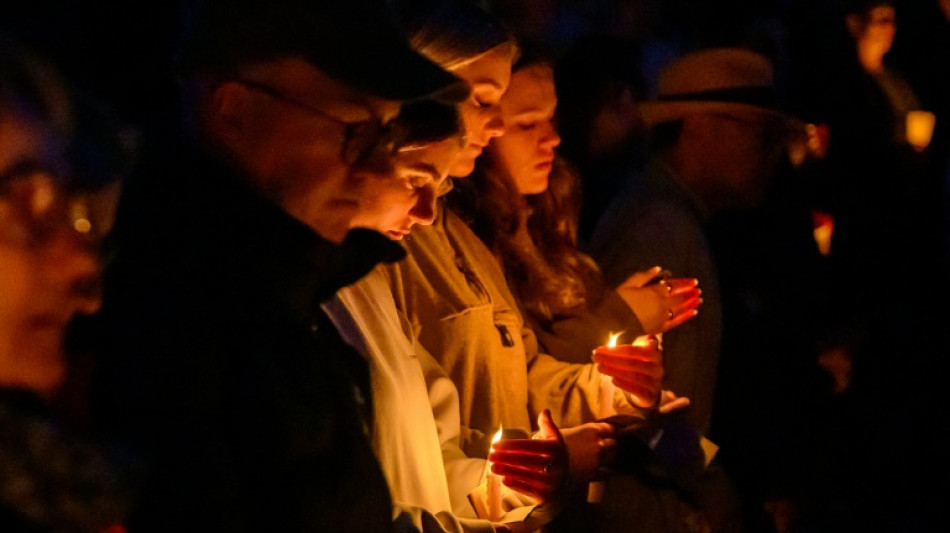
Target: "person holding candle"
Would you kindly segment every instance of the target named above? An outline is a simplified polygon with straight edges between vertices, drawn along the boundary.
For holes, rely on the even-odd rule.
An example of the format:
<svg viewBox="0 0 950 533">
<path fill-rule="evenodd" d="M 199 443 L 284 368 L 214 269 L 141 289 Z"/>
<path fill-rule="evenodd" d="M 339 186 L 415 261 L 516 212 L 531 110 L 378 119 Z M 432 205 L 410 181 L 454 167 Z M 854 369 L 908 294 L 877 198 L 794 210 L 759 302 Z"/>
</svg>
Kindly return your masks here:
<svg viewBox="0 0 950 533">
<path fill-rule="evenodd" d="M 695 279 L 672 278 L 658 266 L 632 275 L 613 290 L 604 287 L 597 264 L 576 247 L 579 186 L 576 176 L 555 151 L 561 139 L 553 124 L 557 105 L 552 67 L 539 55 L 523 55 L 513 70 L 512 81 L 500 104 L 506 133 L 494 139 L 471 177 L 459 185 L 450 197 L 455 210 L 471 221 L 474 232 L 492 249 L 505 271 L 506 279 L 528 324 L 537 335 L 540 349 L 560 360 L 575 363 L 589 363 L 591 350 L 614 332 L 621 332 L 624 339 L 666 332 L 696 316 L 702 298 Z"/>
<path fill-rule="evenodd" d="M 503 517 L 501 490 L 502 476 L 506 485 L 545 503 L 563 482 L 566 463 L 552 472 L 543 470 L 550 463 L 565 462 L 566 453 L 549 416 L 538 423 L 547 428 L 544 439 L 517 442 L 509 439 L 499 444 L 492 464 L 497 473 L 489 471 L 488 479 L 495 510 L 488 521 L 475 517 L 466 497 L 475 488 L 486 469 L 486 460 L 466 457 L 458 447 L 458 393 L 426 350 L 415 342 L 396 308 L 384 274 L 378 268 L 359 281 L 343 289 L 322 306 L 349 342 L 369 360 L 374 409 L 373 446 L 388 481 L 395 505 L 423 531 L 485 531 L 494 529 Z M 457 108 L 425 100 L 405 106 L 393 125 L 401 142 L 394 159 L 395 177 L 368 182 L 366 200 L 351 225 L 375 230 L 394 240 L 404 239 L 415 224 L 427 225 L 433 222 L 437 193 L 444 183 L 455 157 L 463 148 Z M 448 481 L 445 468 L 468 474 Z M 536 502 L 507 498 L 510 503 L 523 506 Z"/>
<path fill-rule="evenodd" d="M 573 474 L 580 480 L 591 476 L 607 456 L 603 451 L 612 440 L 613 428 L 609 423 L 594 423 L 600 410 L 603 375 L 591 365 L 571 365 L 539 352 L 534 334 L 527 328 L 493 254 L 457 215 L 440 202 L 433 225 L 419 228 L 403 240 L 409 255 L 405 261 L 384 267 L 399 311 L 405 315 L 414 335 L 458 388 L 461 424 L 460 447 L 470 457 L 488 457 L 491 437 L 499 427 L 531 430 L 534 417 L 548 407 L 567 442 Z M 472 95 L 460 108 L 468 143 L 449 170 L 450 177 L 463 178 L 470 174 L 479 155 L 490 140 L 504 132 L 498 104 L 508 84 L 517 46 L 496 18 L 463 2 L 425 3 L 414 2 L 399 9 L 416 48 L 471 84 Z M 661 374 L 660 354 L 655 345 L 635 349 L 639 358 L 627 368 L 628 359 L 606 350 L 603 357 L 612 361 L 622 360 L 620 372 L 638 387 L 636 396 L 617 388 L 609 404 L 636 416 L 655 407 L 659 399 Z"/>
<path fill-rule="evenodd" d="M 694 317 L 702 300 L 695 279 L 672 279 L 658 267 L 635 274 L 613 291 L 602 286 L 597 265 L 575 247 L 577 206 L 575 174 L 555 155 L 560 138 L 554 126 L 557 103 L 553 69 L 541 52 L 523 53 L 513 70 L 511 83 L 500 104 L 506 127 L 505 134 L 492 140 L 484 156 L 478 160 L 474 174 L 456 187 L 452 194 L 458 210 L 473 220 L 473 229 L 496 254 L 522 311 L 546 352 L 562 360 L 580 363 L 591 362 L 591 349 L 605 343 L 617 351 L 627 350 L 635 358 L 637 349 L 650 345 L 650 338 L 637 336 L 646 333 L 661 334 Z M 637 516 L 635 531 L 649 531 L 678 514 L 696 513 L 683 497 L 650 477 L 625 471 L 621 477 L 611 476 L 611 489 L 598 516 L 606 531 Z M 605 348 L 596 348 L 592 360 L 614 378 L 606 382 L 606 395 L 616 390 L 636 390 L 637 384 L 624 381 L 606 358 Z M 661 446 L 699 446 L 699 434 L 685 432 L 668 430 Z M 670 402 L 663 410 L 672 410 L 689 403 L 687 398 L 678 399 L 670 392 Z M 633 344 L 615 346 L 621 335 Z M 601 406 L 601 417 L 611 412 L 612 405 Z M 665 501 L 654 508 L 642 501 Z M 657 425 L 675 423 L 657 420 Z M 620 455 L 633 450 L 618 449 Z M 670 506 L 676 506 L 677 511 L 669 513 Z"/>
</svg>

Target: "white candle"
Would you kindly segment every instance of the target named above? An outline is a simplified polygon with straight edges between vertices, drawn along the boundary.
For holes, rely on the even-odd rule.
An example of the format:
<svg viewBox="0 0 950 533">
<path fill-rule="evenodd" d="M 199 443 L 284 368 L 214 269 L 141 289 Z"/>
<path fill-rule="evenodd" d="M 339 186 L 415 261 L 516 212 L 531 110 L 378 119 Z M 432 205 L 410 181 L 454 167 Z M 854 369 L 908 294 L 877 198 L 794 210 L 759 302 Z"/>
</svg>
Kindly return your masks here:
<svg viewBox="0 0 950 533">
<path fill-rule="evenodd" d="M 494 474 L 491 470 L 491 461 L 488 465 L 487 482 L 487 495 L 489 511 L 489 519 L 494 522 L 500 521 L 504 514 L 502 507 L 502 498 L 501 494 L 502 476 Z M 502 433 L 501 427 L 491 441 L 492 446 L 501 439 Z"/>
<path fill-rule="evenodd" d="M 616 414 L 613 402 L 615 387 L 611 376 L 602 374 L 600 388 L 600 398 L 601 402 L 600 409 L 600 418 L 604 418 Z M 623 332 L 615 334 L 611 334 L 606 346 L 612 348 L 616 346 L 618 338 L 622 335 Z"/>
</svg>

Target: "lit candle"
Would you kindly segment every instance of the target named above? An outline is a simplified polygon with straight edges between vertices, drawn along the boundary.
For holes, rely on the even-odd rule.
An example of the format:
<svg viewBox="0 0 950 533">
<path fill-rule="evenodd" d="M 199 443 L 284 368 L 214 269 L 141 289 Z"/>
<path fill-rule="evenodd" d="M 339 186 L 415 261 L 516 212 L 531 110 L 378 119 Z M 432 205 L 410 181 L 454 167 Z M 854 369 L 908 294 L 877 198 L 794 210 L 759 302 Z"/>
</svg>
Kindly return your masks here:
<svg viewBox="0 0 950 533">
<path fill-rule="evenodd" d="M 935 126 L 935 115 L 931 112 L 919 110 L 916 110 L 907 112 L 905 125 L 907 142 L 916 150 L 922 151 L 929 146 Z"/>
<path fill-rule="evenodd" d="M 604 418 L 616 414 L 613 401 L 615 386 L 612 381 L 612 377 L 608 375 L 602 375 L 600 390 L 600 397 L 601 401 L 600 412 L 600 418 Z M 606 346 L 610 348 L 616 347 L 618 338 L 622 335 L 623 332 L 615 334 L 611 334 Z"/>
<path fill-rule="evenodd" d="M 502 498 L 501 494 L 502 476 L 494 474 L 491 470 L 491 461 L 488 465 L 487 482 L 487 495 L 489 511 L 489 519 L 494 522 L 500 521 L 504 514 L 502 507 Z M 501 427 L 494 436 L 491 442 L 492 446 L 501 439 L 502 433 Z"/>
</svg>

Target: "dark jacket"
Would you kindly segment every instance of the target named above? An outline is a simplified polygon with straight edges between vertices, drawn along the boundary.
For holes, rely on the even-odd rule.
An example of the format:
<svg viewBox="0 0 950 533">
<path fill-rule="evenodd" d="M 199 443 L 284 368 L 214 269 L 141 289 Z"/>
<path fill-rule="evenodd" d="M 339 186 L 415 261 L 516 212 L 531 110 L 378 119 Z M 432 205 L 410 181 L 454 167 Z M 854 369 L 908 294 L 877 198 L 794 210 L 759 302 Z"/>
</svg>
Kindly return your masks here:
<svg viewBox="0 0 950 533">
<path fill-rule="evenodd" d="M 64 427 L 47 404 L 31 391 L 16 388 L 0 387 L 0 531 L 7 533 L 58 532 L 99 533 L 121 524 L 127 505 L 126 492 L 118 468 L 106 458 L 99 446 Z"/>
<path fill-rule="evenodd" d="M 194 150 L 182 149 L 142 165 L 153 170 L 129 184 L 116 227 L 117 252 L 107 277 L 102 324 L 106 339 L 95 392 L 94 415 L 103 431 L 143 459 L 147 470 L 130 523 L 130 531 L 379 531 L 391 527 L 392 507 L 384 478 L 367 439 L 371 410 L 366 362 L 344 342 L 317 305 L 340 288 L 358 280 L 381 260 L 393 261 L 403 255 L 402 249 L 375 231 L 353 230 L 342 245 L 333 245 L 246 186 L 238 174 Z"/>
</svg>

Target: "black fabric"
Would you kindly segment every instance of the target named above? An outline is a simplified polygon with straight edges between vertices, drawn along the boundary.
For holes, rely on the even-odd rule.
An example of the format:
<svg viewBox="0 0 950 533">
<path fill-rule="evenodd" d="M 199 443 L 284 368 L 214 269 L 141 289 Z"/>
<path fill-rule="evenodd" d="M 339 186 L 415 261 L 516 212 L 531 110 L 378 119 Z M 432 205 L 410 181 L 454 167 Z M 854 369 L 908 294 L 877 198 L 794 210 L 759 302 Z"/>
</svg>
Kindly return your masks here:
<svg viewBox="0 0 950 533">
<path fill-rule="evenodd" d="M 56 531 L 97 532 L 120 523 L 126 510 L 126 489 L 115 465 L 107 461 L 102 449 L 63 427 L 45 402 L 30 390 L 4 387 L 0 389 L 0 531 L 7 533 L 46 532 Z"/>
<path fill-rule="evenodd" d="M 194 150 L 179 148 L 142 161 L 149 173 L 134 177 L 123 198 L 116 230 L 117 257 L 107 272 L 105 303 L 100 323 L 105 339 L 94 392 L 94 419 L 99 429 L 144 459 L 147 470 L 129 525 L 131 531 L 380 531 L 390 528 L 391 506 L 388 490 L 366 435 L 371 410 L 366 362 L 344 342 L 319 308 L 319 302 L 368 273 L 378 261 L 399 259 L 403 249 L 376 232 L 355 229 L 340 246 L 332 244 L 251 191 L 234 172 Z"/>
</svg>

